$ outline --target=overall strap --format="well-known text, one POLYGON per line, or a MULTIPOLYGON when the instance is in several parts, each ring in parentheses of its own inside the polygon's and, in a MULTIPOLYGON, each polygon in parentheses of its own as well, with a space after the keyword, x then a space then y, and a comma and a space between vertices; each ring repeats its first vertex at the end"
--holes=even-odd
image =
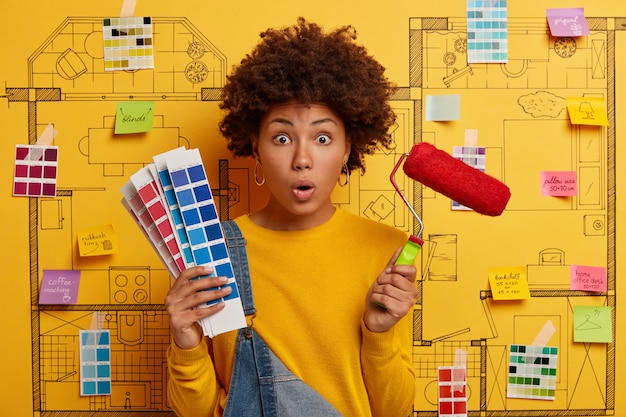
POLYGON ((234 220, 227 220, 221 222, 229 252, 230 258, 239 292, 241 296, 242 303, 245 316, 256 314, 252 292, 247 254, 246 249, 246 241, 234 220))

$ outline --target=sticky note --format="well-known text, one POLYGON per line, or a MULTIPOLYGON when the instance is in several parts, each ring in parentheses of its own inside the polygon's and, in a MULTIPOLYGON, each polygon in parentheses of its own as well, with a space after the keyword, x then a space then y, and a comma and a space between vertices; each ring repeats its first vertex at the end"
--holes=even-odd
POLYGON ((574 306, 574 342, 584 342, 607 343, 612 342, 612 312, 610 306, 580 306, 574 306))
POLYGON ((77 236, 80 257, 81 256, 94 256, 114 254, 118 252, 118 239, 112 225, 108 224, 97 227, 88 230, 78 231, 77 236))
POLYGON ((44 270, 40 287, 39 304, 76 304, 78 292, 80 281, 80 271, 76 270, 44 270))
POLYGON ((425 105, 426 109, 425 116, 425 121, 445 121, 460 120, 460 95, 456 94, 448 94, 446 95, 427 95, 425 105))
POLYGON ((587 22, 584 15, 584 8, 559 8, 557 9, 547 9, 546 12, 547 19, 550 30, 552 36, 557 37, 576 37, 590 34, 587 22))
POLYGON ((577 196, 577 177, 575 171, 543 171, 540 173, 541 187, 541 196, 577 196))
POLYGON ((149 132, 153 129, 154 109, 154 101, 129 101, 127 102, 118 102, 115 123, 115 134, 123 134, 149 132))
POLYGON ((601 97, 571 97, 567 99, 567 106, 570 118, 571 124, 607 126, 608 124, 608 119, 606 109, 605 99, 601 97))
POLYGON ((571 265, 570 270, 571 289, 576 290, 600 292, 607 292, 607 275, 606 268, 602 267, 598 267, 578 265, 571 265))
POLYGON ((489 280, 493 298, 495 300, 507 300, 526 299, 530 298, 530 293, 528 285, 526 270, 525 266, 514 266, 512 267, 498 267, 489 269, 489 280))

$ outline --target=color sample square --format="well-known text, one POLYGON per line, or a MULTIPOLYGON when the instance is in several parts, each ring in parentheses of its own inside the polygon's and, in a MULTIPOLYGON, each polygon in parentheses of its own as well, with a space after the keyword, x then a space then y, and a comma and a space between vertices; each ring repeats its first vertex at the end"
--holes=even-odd
POLYGON ((56 197, 58 161, 58 146, 30 145, 16 145, 13 191, 13 196, 40 197, 56 197))
POLYGON ((110 340, 110 330, 79 330, 80 352, 80 393, 82 396, 103 395, 110 395, 112 386, 111 381, 111 363, 110 340))
POLYGON ((438 402, 439 416, 452 417, 467 417, 467 392, 466 367, 462 366, 440 366, 438 369, 438 402))
POLYGON ((554 400, 556 389, 556 379, 558 348, 545 346, 522 345, 512 344, 509 351, 509 366, 507 392, 507 398, 514 398, 554 400))
POLYGON ((467 63, 504 63, 508 62, 508 33, 507 4, 506 0, 467 0, 467 63))
POLYGON ((153 38, 152 21, 151 17, 119 17, 117 18, 105 18, 102 22, 102 27, 104 51, 104 68, 107 71, 120 70, 134 70, 139 69, 154 68, 153 51, 153 38))
MULTIPOLYGON (((469 165, 483 172, 485 171, 486 149, 485 147, 469 146, 453 146, 453 157, 464 162, 469 165)), ((472 210, 471 208, 464 206, 453 200, 452 203, 452 210, 464 210, 468 211, 472 210)))

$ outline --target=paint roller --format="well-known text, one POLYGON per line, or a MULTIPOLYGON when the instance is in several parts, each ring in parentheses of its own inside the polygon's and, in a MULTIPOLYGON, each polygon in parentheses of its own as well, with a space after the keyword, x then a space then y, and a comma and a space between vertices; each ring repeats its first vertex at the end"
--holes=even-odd
POLYGON ((390 176, 391 181, 396 191, 401 197, 419 224, 419 230, 416 236, 410 236, 395 264, 412 264, 423 244, 421 237, 423 226, 423 222, 413 208, 394 180, 396 172, 405 160, 403 171, 408 177, 461 204, 481 214, 492 216, 498 216, 503 212, 510 198, 510 190, 504 183, 488 175, 426 142, 422 142, 413 146, 410 152, 402 155, 396 164, 390 176))

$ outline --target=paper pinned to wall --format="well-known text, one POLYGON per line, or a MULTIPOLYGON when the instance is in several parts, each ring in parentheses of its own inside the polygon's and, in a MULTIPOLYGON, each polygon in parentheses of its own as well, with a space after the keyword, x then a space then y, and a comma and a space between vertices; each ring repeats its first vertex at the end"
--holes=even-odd
POLYGON ((444 95, 427 95, 425 103, 426 108, 425 111, 425 121, 452 121, 460 119, 460 94, 446 94, 444 95))
POLYGON ((584 342, 609 343, 613 341, 612 334, 612 311, 610 306, 588 306, 580 305, 574 307, 574 342, 584 342))
POLYGON ((78 292, 80 281, 80 270, 44 270, 43 273, 39 296, 39 304, 75 304, 77 301, 78 292))
POLYGON ((143 69, 150 69, 154 68, 153 34, 151 17, 114 17, 102 19, 102 30, 104 49, 104 71, 110 71, 136 70, 143 69))
POLYGON ((86 257, 89 256, 96 256, 114 254, 118 252, 118 240, 117 235, 112 225, 106 224, 89 229, 80 231, 77 233, 77 237, 80 256, 86 257))
POLYGON ((574 196, 578 195, 577 176, 576 171, 543 171, 540 173, 541 193, 542 196, 553 196, 557 197, 574 196))
POLYGON ((143 133, 151 131, 153 127, 154 113, 154 101, 126 101, 124 102, 118 102, 116 107, 115 134, 143 133))
POLYGON ((605 267, 599 267, 579 265, 571 265, 570 270, 571 289, 575 290, 605 292, 607 291, 607 271, 605 267))
POLYGON ((569 113, 571 124, 607 126, 608 122, 605 99, 601 97, 569 97, 567 100, 567 108, 569 113))
POLYGON ((584 8, 559 8, 555 9, 547 9, 546 13, 551 35, 555 37, 576 37, 590 34, 589 33, 589 28, 584 13, 584 8))
POLYGON ((507 4, 506 0, 489 1, 479 0, 467 0, 467 63, 508 63, 508 27, 507 4))
POLYGON ((513 300, 526 299, 530 298, 530 293, 528 285, 526 269, 524 266, 514 266, 512 267, 495 267, 489 269, 489 278, 492 295, 494 300, 513 300))

